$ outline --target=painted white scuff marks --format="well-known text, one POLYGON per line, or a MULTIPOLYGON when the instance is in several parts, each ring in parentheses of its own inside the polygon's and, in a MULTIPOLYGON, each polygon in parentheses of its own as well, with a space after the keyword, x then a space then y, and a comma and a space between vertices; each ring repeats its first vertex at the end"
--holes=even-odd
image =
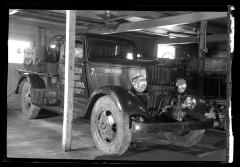
MULTIPOLYGON (((235 28, 235 21, 234 17, 230 14, 231 27, 230 40, 230 48, 232 54, 234 50, 234 42, 235 28)), ((234 6, 233 8, 230 9, 233 10, 234 10, 234 6)))
POLYGON ((231 111, 231 102, 230 100, 229 107, 229 157, 228 162, 231 163, 233 162, 233 155, 234 153, 233 154, 234 139, 232 131, 232 123, 231 118, 232 120, 231 111))
MULTIPOLYGON (((228 115, 229 121, 228 120, 229 126, 229 140, 228 157, 228 162, 231 163, 233 162, 233 155, 234 139, 232 129, 232 122, 231 105, 231 97, 232 96, 228 97, 229 105, 228 115)), ((232 61, 232 54, 234 50, 234 42, 235 26, 235 18, 232 16, 231 11, 236 9, 232 6, 230 6, 229 9, 229 19, 230 23, 229 46, 230 47, 229 50, 230 51, 229 55, 232 61)), ((228 72, 230 82, 232 82, 231 79, 231 71, 230 74, 228 72)), ((227 65, 231 64, 231 62, 227 62, 230 63, 227 65)))

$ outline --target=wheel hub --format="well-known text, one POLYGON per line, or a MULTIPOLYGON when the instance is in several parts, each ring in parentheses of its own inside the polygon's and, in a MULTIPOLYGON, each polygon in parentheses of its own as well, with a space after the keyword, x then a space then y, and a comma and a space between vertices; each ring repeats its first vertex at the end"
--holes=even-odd
POLYGON ((113 141, 115 137, 116 133, 116 124, 114 119, 110 111, 104 111, 99 114, 99 117, 97 125, 98 131, 100 135, 100 136, 105 142, 109 143, 113 141))

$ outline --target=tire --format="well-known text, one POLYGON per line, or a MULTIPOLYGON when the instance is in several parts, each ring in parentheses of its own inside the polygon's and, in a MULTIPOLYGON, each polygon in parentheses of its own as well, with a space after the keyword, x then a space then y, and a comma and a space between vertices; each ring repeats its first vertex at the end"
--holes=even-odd
POLYGON ((26 82, 25 80, 22 87, 21 96, 21 103, 22 115, 24 119, 33 119, 37 118, 37 115, 38 117, 40 111, 40 107, 36 106, 37 105, 32 104, 31 99, 31 92, 30 90, 31 86, 30 82, 26 80, 26 82))
POLYGON ((91 130, 93 138, 94 141, 97 148, 104 154, 108 155, 112 154, 119 155, 123 154, 128 148, 130 144, 132 136, 132 131, 129 127, 129 119, 128 114, 122 111, 118 108, 116 104, 111 97, 112 96, 105 95, 107 96, 100 97, 96 102, 93 107, 92 113, 91 116, 91 130))
POLYGON ((173 144, 177 146, 184 147, 190 147, 196 144, 200 141, 203 136, 205 132, 204 128, 203 130, 191 130, 186 132, 182 132, 182 134, 179 134, 179 132, 166 132, 164 133, 166 138, 173 144))

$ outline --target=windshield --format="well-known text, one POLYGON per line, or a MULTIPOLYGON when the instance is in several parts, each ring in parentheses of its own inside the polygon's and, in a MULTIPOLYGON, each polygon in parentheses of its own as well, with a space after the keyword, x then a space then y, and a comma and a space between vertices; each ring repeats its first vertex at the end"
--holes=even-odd
POLYGON ((128 43, 122 43, 114 41, 100 40, 94 40, 90 42, 89 47, 89 59, 104 58, 120 58, 133 59, 134 54, 133 51, 133 46, 128 43))

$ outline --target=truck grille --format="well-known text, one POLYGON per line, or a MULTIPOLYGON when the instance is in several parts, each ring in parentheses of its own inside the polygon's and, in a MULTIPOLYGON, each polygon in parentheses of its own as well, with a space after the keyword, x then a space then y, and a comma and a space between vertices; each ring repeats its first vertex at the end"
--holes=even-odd
POLYGON ((163 96, 167 94, 170 90, 174 90, 174 86, 171 84, 174 83, 173 79, 174 79, 171 73, 171 69, 170 69, 166 67, 152 66, 147 68, 147 76, 148 88, 147 106, 149 110, 157 110, 159 106, 160 101, 163 96))
POLYGON ((152 96, 148 96, 147 99, 148 99, 147 102, 147 106, 148 110, 152 110, 150 111, 154 110, 157 110, 159 106, 160 101, 160 97, 159 96, 151 95, 152 96))

